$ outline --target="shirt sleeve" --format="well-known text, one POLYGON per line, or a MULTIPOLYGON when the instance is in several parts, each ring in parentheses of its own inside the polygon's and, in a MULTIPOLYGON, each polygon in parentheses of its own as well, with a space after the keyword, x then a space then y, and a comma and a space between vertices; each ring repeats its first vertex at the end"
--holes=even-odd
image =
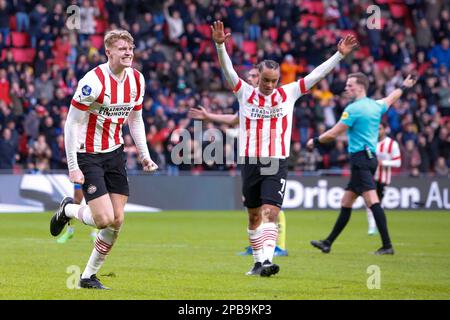
POLYGON ((71 107, 68 113, 64 128, 64 138, 66 155, 68 167, 69 171, 73 171, 79 169, 77 158, 77 141, 78 133, 82 124, 87 122, 88 114, 76 107, 71 107))
POLYGON ((397 167, 395 168, 401 167, 401 156, 399 144, 395 141, 393 141, 392 150, 390 154, 390 159, 388 160, 384 160, 382 161, 382 165, 384 166, 397 167))
POLYGON ((345 108, 345 109, 341 116, 340 121, 349 127, 352 127, 357 118, 357 113, 355 109, 355 108, 352 107, 352 104, 345 108))
POLYGON ((78 83, 77 89, 71 101, 71 105, 78 109, 82 111, 88 111, 89 107, 99 96, 102 89, 102 85, 96 76, 92 72, 88 72, 78 83))
POLYGON ((304 86, 304 79, 300 79, 300 80, 284 85, 281 87, 284 91, 287 97, 291 98, 295 101, 299 98, 304 94, 306 93, 306 89, 304 86))
POLYGON ((151 159, 148 149, 147 145, 144 122, 142 114, 142 110, 135 111, 135 110, 130 113, 128 118, 128 122, 131 135, 134 141, 140 155, 142 159, 151 159))
POLYGON ((138 72, 139 78, 139 87, 140 85, 139 96, 138 101, 137 101, 135 106, 133 109, 134 111, 138 111, 142 109, 143 99, 144 101, 145 89, 145 80, 143 75, 141 74, 143 73, 138 72))
POLYGON ((386 103, 381 99, 380 100, 376 100, 376 103, 381 106, 382 109, 381 110, 383 114, 388 110, 388 107, 386 103))

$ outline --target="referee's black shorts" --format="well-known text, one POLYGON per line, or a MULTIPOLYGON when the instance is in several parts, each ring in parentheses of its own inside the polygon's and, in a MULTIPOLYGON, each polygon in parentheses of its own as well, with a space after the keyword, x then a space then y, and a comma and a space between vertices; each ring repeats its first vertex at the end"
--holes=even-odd
POLYGON ((84 175, 85 181, 82 187, 83 192, 86 202, 97 198, 107 193, 115 193, 129 196, 129 189, 126 168, 126 157, 123 145, 115 150, 108 153, 99 153, 95 154, 85 153, 77 153, 78 164, 80 169, 84 175))
POLYGON ((276 206, 281 208, 283 202, 287 179, 288 170, 287 161, 286 159, 277 159, 271 158, 269 163, 268 157, 264 159, 246 158, 241 170, 242 184, 242 189, 244 202, 244 206, 248 208, 256 208, 266 204, 276 206))
POLYGON ((351 153, 350 156, 351 172, 351 176, 350 181, 346 189, 360 195, 364 192, 371 190, 378 190, 374 179, 374 175, 377 168, 378 162, 376 158, 368 159, 365 152, 361 151, 362 152, 351 153))

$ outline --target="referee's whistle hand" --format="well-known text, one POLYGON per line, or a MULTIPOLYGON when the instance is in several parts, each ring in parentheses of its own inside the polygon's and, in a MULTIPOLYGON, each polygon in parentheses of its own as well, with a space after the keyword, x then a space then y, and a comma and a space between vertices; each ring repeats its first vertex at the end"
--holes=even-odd
POLYGON ((84 184, 84 176, 81 170, 79 169, 75 169, 77 170, 69 171, 69 178, 72 183, 79 184, 81 185, 84 184))

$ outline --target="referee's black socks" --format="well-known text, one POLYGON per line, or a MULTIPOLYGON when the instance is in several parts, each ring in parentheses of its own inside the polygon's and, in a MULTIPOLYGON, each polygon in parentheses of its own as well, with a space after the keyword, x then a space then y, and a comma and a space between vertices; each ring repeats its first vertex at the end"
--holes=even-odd
POLYGON ((391 241, 389 235, 387 227, 387 222, 385 214, 383 209, 380 204, 381 203, 374 203, 370 208, 373 214, 376 224, 377 227, 381 237, 383 245, 383 248, 387 249, 392 247, 391 241))
POLYGON ((325 241, 327 241, 329 245, 331 245, 339 235, 345 227, 350 219, 352 208, 341 207, 341 210, 337 220, 330 234, 325 241))

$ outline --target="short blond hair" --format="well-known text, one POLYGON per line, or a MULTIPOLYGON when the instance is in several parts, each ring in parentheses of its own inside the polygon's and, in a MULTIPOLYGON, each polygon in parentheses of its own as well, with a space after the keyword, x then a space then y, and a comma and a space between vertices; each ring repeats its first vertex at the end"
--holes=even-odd
POLYGON ((134 46, 134 40, 132 36, 128 31, 120 29, 115 29, 117 30, 113 30, 109 31, 105 34, 104 41, 105 48, 110 48, 116 40, 122 39, 128 42, 134 46))

